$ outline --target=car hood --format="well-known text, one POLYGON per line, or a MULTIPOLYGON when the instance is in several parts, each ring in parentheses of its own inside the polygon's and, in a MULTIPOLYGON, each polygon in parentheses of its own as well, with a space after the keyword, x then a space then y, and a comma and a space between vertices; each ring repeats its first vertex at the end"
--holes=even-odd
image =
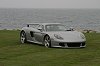
POLYGON ((83 33, 76 31, 55 31, 51 32, 47 32, 48 36, 49 34, 51 38, 55 38, 54 35, 54 34, 58 35, 64 39, 66 41, 70 41, 68 42, 75 41, 85 41, 85 37, 83 33), (83 38, 84 36, 84 40, 83 38))

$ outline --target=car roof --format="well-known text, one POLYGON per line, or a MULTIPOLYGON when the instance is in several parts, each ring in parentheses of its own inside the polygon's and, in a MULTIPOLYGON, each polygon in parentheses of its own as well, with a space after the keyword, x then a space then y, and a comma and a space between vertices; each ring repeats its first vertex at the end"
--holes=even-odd
POLYGON ((27 23, 27 25, 37 24, 44 25, 56 24, 62 24, 60 23, 27 23))

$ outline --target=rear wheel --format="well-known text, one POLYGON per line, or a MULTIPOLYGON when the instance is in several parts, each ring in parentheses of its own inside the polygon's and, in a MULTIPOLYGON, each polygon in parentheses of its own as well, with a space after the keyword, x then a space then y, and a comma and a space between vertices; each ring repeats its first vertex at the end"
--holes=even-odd
POLYGON ((22 31, 20 35, 20 39, 21 43, 26 43, 27 42, 26 37, 26 35, 24 31, 22 31))
POLYGON ((50 48, 51 46, 51 40, 49 36, 47 36, 49 35, 45 36, 44 40, 44 44, 46 48, 50 48))

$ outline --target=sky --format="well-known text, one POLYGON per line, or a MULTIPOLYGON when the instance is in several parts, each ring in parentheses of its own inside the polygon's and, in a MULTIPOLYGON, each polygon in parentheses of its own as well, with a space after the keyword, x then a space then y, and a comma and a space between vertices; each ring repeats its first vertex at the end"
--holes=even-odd
POLYGON ((0 0, 0 8, 99 8, 100 10, 100 0, 0 0))

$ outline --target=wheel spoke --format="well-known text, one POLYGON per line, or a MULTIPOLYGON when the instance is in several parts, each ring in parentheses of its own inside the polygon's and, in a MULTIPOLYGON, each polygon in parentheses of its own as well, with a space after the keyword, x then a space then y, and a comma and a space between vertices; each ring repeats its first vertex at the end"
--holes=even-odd
POLYGON ((50 40, 49 37, 46 37, 46 39, 49 43, 50 40))
POLYGON ((46 35, 44 42, 46 48, 47 46, 47 48, 50 47, 50 38, 47 36, 46 35))
POLYGON ((25 43, 25 33, 21 33, 21 38, 20 36, 21 43, 25 43))

